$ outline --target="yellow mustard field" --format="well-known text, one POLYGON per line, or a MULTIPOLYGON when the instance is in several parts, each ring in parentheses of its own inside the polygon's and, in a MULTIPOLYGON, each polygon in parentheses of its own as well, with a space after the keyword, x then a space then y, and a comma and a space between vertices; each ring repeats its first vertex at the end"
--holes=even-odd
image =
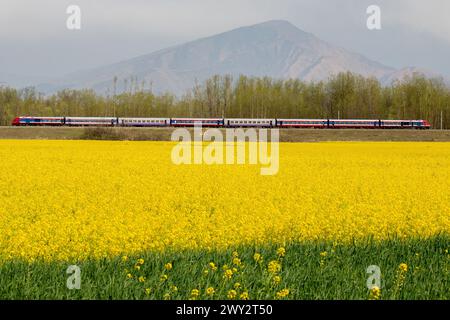
POLYGON ((343 242, 370 237, 380 240, 392 237, 427 237, 442 233, 450 234, 450 143, 280 143, 279 173, 273 177, 260 175, 260 165, 174 165, 171 160, 171 150, 175 144, 170 142, 41 141, 4 141, 0 142, 0 260, 27 259, 63 260, 108 257, 150 250, 212 248, 223 248, 240 244, 316 240, 329 240, 343 242))

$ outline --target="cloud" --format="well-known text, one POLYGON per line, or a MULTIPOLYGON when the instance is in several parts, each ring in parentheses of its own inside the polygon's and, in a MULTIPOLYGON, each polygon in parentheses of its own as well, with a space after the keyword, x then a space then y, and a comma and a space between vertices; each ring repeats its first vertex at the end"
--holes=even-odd
POLYGON ((450 20, 448 16, 450 9, 450 1, 446 0, 370 0, 327 0, 323 1, 307 0, 141 0, 41 0, 37 1, 19 0, 3 0, 0 12, 0 36, 6 38, 23 37, 27 38, 52 37, 65 34, 66 8, 73 3, 81 7, 83 16, 83 28, 93 32, 119 32, 123 31, 146 34, 157 33, 173 37, 185 37, 212 34, 240 26, 278 18, 293 18, 301 25, 314 25, 318 30, 322 24, 324 28, 344 22, 360 23, 364 20, 366 7, 371 4, 378 4, 382 9, 382 15, 386 25, 407 27, 419 32, 426 32, 450 42, 450 20))
POLYGON ((272 11, 268 8, 274 7, 274 1, 268 0, 234 0, 222 1, 200 0, 185 1, 177 0, 151 0, 147 1, 137 0, 124 1, 110 0, 78 0, 74 1, 62 0, 42 0, 33 2, 22 0, 3 0, 2 9, 0 13, 0 36, 5 37, 34 37, 36 32, 42 37, 52 37, 58 34, 63 35, 66 31, 64 22, 67 18, 66 9, 71 3, 80 6, 82 13, 83 28, 93 31, 103 30, 116 31, 125 30, 129 32, 146 33, 150 32, 167 34, 169 36, 185 36, 189 34, 202 32, 208 34, 221 31, 232 27, 259 22, 270 18, 272 11))
POLYGON ((387 18, 388 25, 399 26, 410 29, 411 32, 426 33, 450 43, 450 21, 449 17, 450 11, 450 1, 446 0, 430 0, 426 1, 420 0, 398 0, 394 1, 388 0, 381 1, 383 15, 387 18))
MULTIPOLYGON (((222 32, 238 27, 273 19, 286 19, 299 27, 335 44, 378 58, 387 59, 386 64, 400 60, 413 45, 419 46, 422 38, 426 37, 426 42, 439 48, 450 45, 450 1, 446 0, 294 0, 97 0, 2 0, 0 11, 0 39, 4 49, 0 53, 0 72, 4 70, 37 73, 45 73, 50 69, 54 73, 72 71, 128 58, 187 41, 222 32), (369 33, 365 27, 366 7, 372 4, 378 4, 382 10, 382 32, 369 33), (82 31, 73 32, 66 29, 66 8, 73 4, 80 5, 82 12, 82 31), (398 36, 406 34, 409 46, 394 46, 387 56, 382 44, 396 45, 398 36)), ((410 63, 429 64, 430 57, 417 55, 410 63)), ((441 57, 432 62, 444 64, 441 57)))

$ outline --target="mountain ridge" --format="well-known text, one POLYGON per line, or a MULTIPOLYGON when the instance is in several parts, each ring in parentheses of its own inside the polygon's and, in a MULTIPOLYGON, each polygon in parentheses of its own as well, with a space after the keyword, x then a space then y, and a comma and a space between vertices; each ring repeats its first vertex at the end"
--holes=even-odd
POLYGON ((155 93, 170 92, 179 95, 192 88, 197 82, 201 82, 215 74, 227 74, 236 77, 242 74, 249 76, 267 76, 279 79, 300 79, 306 81, 316 81, 325 80, 333 74, 349 71, 368 77, 373 76, 386 84, 413 72, 432 73, 418 68, 410 68, 396 69, 369 59, 360 54, 352 52, 324 41, 284 20, 272 20, 250 26, 246 26, 159 50, 115 63, 87 70, 79 71, 53 80, 48 83, 38 85, 37 88, 47 93, 66 88, 76 89, 91 88, 102 94, 114 92, 113 78, 118 78, 115 90, 119 92, 125 91, 131 78, 135 78, 138 84, 145 82, 155 93))

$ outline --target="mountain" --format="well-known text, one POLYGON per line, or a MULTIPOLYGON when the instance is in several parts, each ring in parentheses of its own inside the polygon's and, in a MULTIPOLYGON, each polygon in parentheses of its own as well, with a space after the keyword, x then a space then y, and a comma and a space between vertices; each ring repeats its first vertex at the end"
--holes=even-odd
POLYGON ((153 91, 158 93, 169 91, 179 95, 194 86, 196 82, 201 82, 215 74, 229 74, 236 77, 242 74, 250 76, 268 76, 281 79, 296 78, 308 81, 326 80, 332 74, 349 71, 366 76, 374 76, 386 84, 409 73, 411 69, 397 70, 323 41, 311 34, 303 31, 286 21, 277 20, 240 28, 216 35, 169 48, 128 60, 90 70, 73 73, 38 86, 38 89, 48 93, 64 88, 91 88, 100 93, 113 92, 113 79, 117 77, 116 92, 125 90, 125 80, 130 86, 130 79, 134 77, 139 85, 144 81, 148 88, 151 82, 153 91))
POLYGON ((404 67, 406 68, 399 69, 387 74, 379 79, 383 84, 390 84, 394 81, 403 79, 407 77, 411 77, 415 74, 422 74, 429 78, 443 78, 444 82, 448 85, 450 85, 449 79, 444 78, 439 74, 435 72, 423 68, 413 67, 404 67))

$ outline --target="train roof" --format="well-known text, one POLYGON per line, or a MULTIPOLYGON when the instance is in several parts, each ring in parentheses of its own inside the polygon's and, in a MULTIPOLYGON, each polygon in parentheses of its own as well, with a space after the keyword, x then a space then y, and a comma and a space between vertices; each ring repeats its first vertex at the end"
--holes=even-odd
POLYGON ((207 120, 205 121, 218 120, 223 120, 223 118, 170 118, 173 120, 196 120, 203 121, 207 120))
POLYGON ((143 117, 119 117, 119 119, 126 120, 168 120, 171 118, 164 118, 148 117, 149 118, 143 117))
POLYGON ((278 121, 326 121, 329 119, 297 119, 283 118, 285 119, 281 118, 277 118, 278 121))
POLYGON ((261 120, 275 120, 275 118, 226 118, 223 120, 250 120, 254 121, 261 120))
POLYGON ((32 116, 21 116, 16 118, 22 119, 26 118, 31 119, 62 119, 65 117, 48 117, 32 116))
POLYGON ((115 117, 66 117, 66 119, 74 119, 76 120, 91 119, 99 120, 104 119, 118 119, 115 117))

